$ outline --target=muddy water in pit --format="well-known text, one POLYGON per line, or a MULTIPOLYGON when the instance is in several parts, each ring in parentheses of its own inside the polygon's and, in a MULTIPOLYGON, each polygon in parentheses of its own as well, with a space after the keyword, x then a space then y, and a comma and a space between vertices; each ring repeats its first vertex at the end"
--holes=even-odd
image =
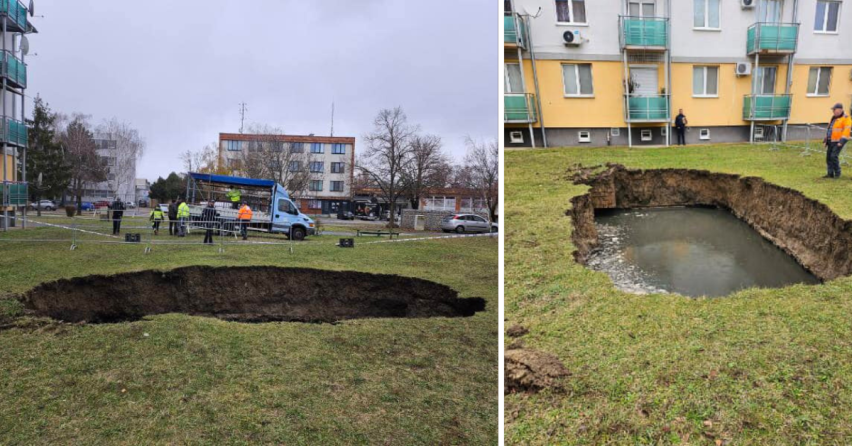
POLYGON ((589 258, 588 267, 609 273, 618 288, 635 293, 670 292, 690 296, 724 296, 739 290, 751 287, 776 288, 798 283, 816 284, 820 281, 800 265, 791 257, 762 237, 750 227, 727 211, 714 208, 678 208, 645 209, 600 211, 595 217, 601 247, 589 258))

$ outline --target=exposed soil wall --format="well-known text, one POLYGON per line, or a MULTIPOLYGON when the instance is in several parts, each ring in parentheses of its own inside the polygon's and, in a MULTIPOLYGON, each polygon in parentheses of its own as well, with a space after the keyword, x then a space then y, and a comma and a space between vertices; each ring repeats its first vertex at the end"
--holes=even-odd
POLYGON ((42 284, 19 297, 30 313, 70 322, 112 322, 137 320, 147 315, 176 312, 246 322, 284 321, 329 322, 359 318, 379 318, 466 317, 485 309, 485 301, 481 298, 459 298, 457 292, 446 286, 425 280, 388 275, 292 268, 262 267, 211 267, 195 266, 166 271, 146 271, 106 276, 92 276, 63 280, 42 284))
POLYGON ((574 226, 572 241, 577 249, 574 254, 576 261, 584 263, 598 242, 594 218, 595 209, 614 209, 675 206, 714 206, 726 209, 744 221, 770 241, 791 255, 807 269, 824 281, 852 274, 852 222, 840 218, 827 206, 805 196, 801 192, 771 184, 760 178, 682 169, 636 170, 610 164, 602 173, 590 174, 587 170, 574 177, 576 183, 590 185, 589 193, 571 199, 573 207, 569 212, 574 226))

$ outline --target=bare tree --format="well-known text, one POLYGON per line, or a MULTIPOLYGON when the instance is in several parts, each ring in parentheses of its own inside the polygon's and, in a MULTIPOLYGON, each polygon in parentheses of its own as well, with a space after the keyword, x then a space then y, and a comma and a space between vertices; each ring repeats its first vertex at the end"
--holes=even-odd
POLYGON ((253 124, 248 127, 248 133, 252 135, 252 139, 247 147, 238 156, 239 170, 241 174, 249 178, 268 179, 278 182, 286 187, 290 195, 296 200, 307 192, 311 181, 316 180, 323 180, 326 167, 313 164, 320 162, 320 157, 311 151, 307 144, 285 142, 281 141, 283 133, 282 129, 265 125, 253 124))
POLYGON ((219 166, 218 144, 214 142, 197 151, 188 150, 179 155, 187 172, 193 172, 213 174, 224 172, 219 166))
POLYGON ((430 188, 446 186, 452 168, 447 157, 442 150, 442 143, 440 137, 433 135, 415 135, 411 141, 411 150, 410 159, 402 170, 404 193, 410 202, 413 209, 418 209, 422 195, 430 188))
POLYGON ((408 123, 407 117, 401 107, 381 110, 374 120, 374 131, 365 137, 367 148, 357 167, 371 178, 389 204, 390 217, 389 227, 395 227, 395 220, 396 202, 404 189, 404 172, 411 161, 413 139, 418 131, 418 127, 408 123))
POLYGON ((108 167, 98 154, 92 133, 84 116, 76 115, 61 134, 60 139, 70 171, 70 189, 76 199, 77 207, 77 214, 80 215, 82 206, 82 197, 87 185, 105 181, 107 177, 108 167))
POLYGON ((135 198, 136 163, 143 156, 145 149, 145 143, 139 132, 128 123, 119 120, 114 117, 102 122, 96 129, 95 133, 98 138, 115 141, 114 164, 111 171, 114 177, 110 185, 115 196, 123 195, 122 199, 128 201, 129 194, 135 198), (121 194, 122 189, 125 193, 121 194))
POLYGON ((464 179, 467 183, 467 187, 476 190, 483 200, 489 210, 489 225, 496 217, 496 211, 498 203, 499 185, 499 154, 496 140, 485 142, 478 142, 467 136, 466 144, 468 148, 465 160, 464 179))

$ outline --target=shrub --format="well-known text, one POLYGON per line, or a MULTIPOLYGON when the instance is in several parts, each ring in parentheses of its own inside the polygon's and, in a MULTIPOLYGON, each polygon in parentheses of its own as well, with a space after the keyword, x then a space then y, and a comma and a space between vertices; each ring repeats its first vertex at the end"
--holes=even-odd
POLYGON ((66 215, 69 217, 74 217, 78 208, 74 205, 66 205, 65 207, 66 215))

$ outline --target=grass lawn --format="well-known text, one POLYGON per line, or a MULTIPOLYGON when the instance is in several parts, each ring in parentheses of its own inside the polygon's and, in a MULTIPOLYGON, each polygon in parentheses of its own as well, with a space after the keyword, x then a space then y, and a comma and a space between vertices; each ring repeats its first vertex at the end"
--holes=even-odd
MULTIPOLYGON (((216 247, 163 245, 144 256, 142 246, 82 244, 72 252, 66 243, 17 243, 0 241, 0 409, 0 444, 162 444, 357 444, 422 444, 495 443, 497 439, 498 392, 497 367, 498 244, 493 237, 401 243, 357 244, 354 250, 333 247, 338 237, 320 236, 296 244, 295 255, 282 246, 230 246, 220 255, 216 247), (277 323, 247 324, 174 314, 151 317, 134 323, 74 325, 21 316, 20 304, 7 298, 45 281, 61 278, 152 269, 168 269, 189 265, 273 265, 398 274, 436 281, 457 289, 462 297, 485 297, 487 310, 469 318, 393 319, 364 319, 332 324, 277 323)), ((69 238, 66 231, 50 227, 27 231, 11 231, 2 238, 69 238)))
POLYGON ((844 278, 816 286, 797 286, 772 290, 749 289, 721 299, 691 299, 674 295, 633 296, 616 290, 606 274, 589 270, 572 260, 571 219, 565 215, 571 197, 585 193, 587 186, 576 186, 565 180, 567 168, 575 164, 592 165, 611 162, 637 168, 692 168, 762 177, 770 182, 795 189, 828 205, 843 218, 852 219, 852 167, 845 166, 846 176, 839 180, 819 179, 825 172, 824 156, 801 157, 798 150, 769 151, 766 146, 722 145, 650 149, 600 148, 506 151, 505 297, 507 325, 521 324, 531 331, 521 339, 527 347, 555 354, 571 372, 563 394, 548 390, 535 395, 515 394, 506 396, 506 443, 629 444, 849 444, 852 430, 852 278, 844 278))

